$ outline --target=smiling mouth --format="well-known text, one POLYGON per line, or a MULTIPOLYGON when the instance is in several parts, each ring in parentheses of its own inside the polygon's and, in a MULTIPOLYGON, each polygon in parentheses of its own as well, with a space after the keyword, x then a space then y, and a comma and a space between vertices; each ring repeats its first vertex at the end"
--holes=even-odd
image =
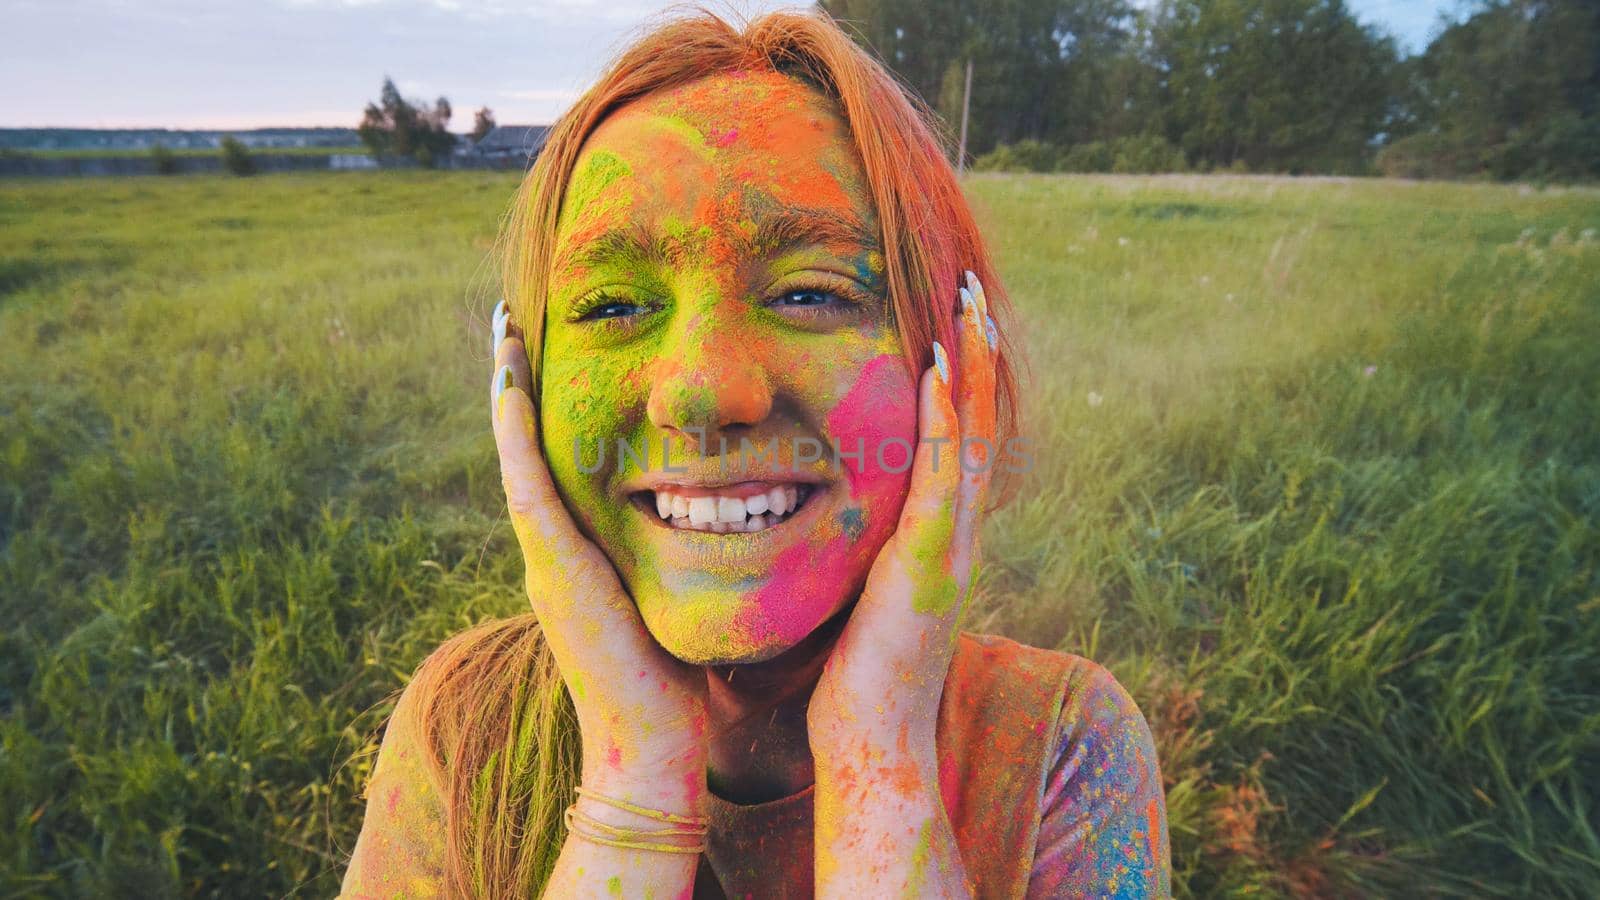
POLYGON ((759 532, 778 526, 793 517, 821 487, 815 484, 803 483, 744 482, 739 484, 715 488, 663 485, 657 489, 636 491, 630 499, 661 526, 681 530, 721 534, 742 534, 759 532))

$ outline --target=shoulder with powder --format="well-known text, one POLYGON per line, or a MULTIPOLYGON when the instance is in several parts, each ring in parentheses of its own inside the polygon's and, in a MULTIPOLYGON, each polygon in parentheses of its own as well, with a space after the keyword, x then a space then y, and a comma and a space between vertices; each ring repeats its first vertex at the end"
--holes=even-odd
POLYGON ((423 743, 420 712, 415 691, 409 686, 401 695, 390 718, 365 794, 367 804, 361 832, 353 851, 339 896, 346 898, 389 897, 424 898, 442 894, 444 812, 440 793, 423 743))
POLYGON ((1044 782, 1040 823, 1028 896, 1070 896, 1152 897, 1170 895, 1169 848, 1163 785, 1154 739, 1148 723, 1128 691, 1104 667, 1078 656, 1074 659, 1063 693, 1051 766, 1044 782))

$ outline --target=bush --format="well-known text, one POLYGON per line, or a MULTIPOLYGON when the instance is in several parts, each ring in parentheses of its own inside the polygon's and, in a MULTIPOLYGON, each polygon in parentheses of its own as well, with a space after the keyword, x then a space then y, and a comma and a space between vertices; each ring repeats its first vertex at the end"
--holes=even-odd
POLYGON ((1501 178, 1552 178, 1562 180, 1582 180, 1600 177, 1600 116, 1581 117, 1575 114, 1567 113, 1554 116, 1532 127, 1519 130, 1499 155, 1494 173, 1501 178))
POLYGON ((1159 135, 1122 136, 1107 142, 1097 141, 1074 145, 1060 154, 1057 170, 1065 172, 1096 173, 1142 174, 1189 171, 1187 161, 1181 150, 1159 135))
POLYGON ((156 173, 160 175, 173 175, 178 174, 180 168, 177 156, 167 147, 159 143, 150 148, 150 155, 156 173))
POLYGON ((1376 164, 1380 172, 1387 177, 1426 179, 1457 179, 1482 172, 1486 161, 1481 148, 1466 148, 1445 135, 1434 133, 1419 133, 1402 138, 1384 147, 1377 155, 1376 164))
POLYGON ((1015 144, 998 146, 988 153, 978 157, 974 162, 973 169, 984 171, 1028 172, 1047 172, 1056 171, 1060 150, 1054 145, 1033 139, 1026 139, 1015 144))
POLYGON ((1110 145, 1105 142, 1096 141, 1072 146, 1063 152, 1058 165, 1058 171, 1085 173, 1103 173, 1111 171, 1114 158, 1114 154, 1110 145))
POLYGON ((224 138, 221 145, 221 151, 223 166, 230 173, 237 176, 248 176, 256 173, 256 164, 244 144, 231 136, 224 138))
POLYGON ((1160 135, 1144 135, 1119 138, 1112 143, 1112 160, 1111 171, 1121 174, 1150 174, 1184 172, 1189 168, 1183 152, 1160 135))

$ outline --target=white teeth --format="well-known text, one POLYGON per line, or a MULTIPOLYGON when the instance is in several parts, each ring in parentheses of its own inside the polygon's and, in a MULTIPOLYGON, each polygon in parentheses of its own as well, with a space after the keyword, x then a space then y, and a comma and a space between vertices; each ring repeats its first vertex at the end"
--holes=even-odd
POLYGON ((708 495, 688 497, 665 490, 656 491, 654 496, 656 513, 673 528, 721 534, 758 532, 783 522, 811 492, 810 485, 777 485, 762 493, 747 497, 708 495))
POLYGON ((720 523, 742 523, 746 517, 746 505, 744 500, 738 498, 720 497, 716 499, 717 509, 716 521, 720 523))
POLYGON ((706 496, 690 498, 688 502, 688 517, 691 524, 699 525, 713 522, 716 518, 716 498, 706 496))

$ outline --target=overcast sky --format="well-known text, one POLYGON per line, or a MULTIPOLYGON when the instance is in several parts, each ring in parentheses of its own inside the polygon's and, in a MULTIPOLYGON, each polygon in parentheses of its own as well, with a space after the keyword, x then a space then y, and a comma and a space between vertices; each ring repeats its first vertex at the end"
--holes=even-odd
MULTIPOLYGON (((0 109, 0 126, 243 128, 277 125, 354 125, 388 74, 408 96, 428 99, 446 95, 457 112, 451 127, 467 131, 474 108, 489 105, 501 123, 544 123, 559 113, 633 30, 671 4, 647 0, 36 0, 0 0, 0 83, 7 87, 0 109)), ((1381 24, 1413 49, 1425 45, 1441 9, 1454 8, 1454 0, 1347 0, 1363 21, 1381 24)), ((723 0, 719 7, 758 12, 798 5, 780 0, 723 0)))

